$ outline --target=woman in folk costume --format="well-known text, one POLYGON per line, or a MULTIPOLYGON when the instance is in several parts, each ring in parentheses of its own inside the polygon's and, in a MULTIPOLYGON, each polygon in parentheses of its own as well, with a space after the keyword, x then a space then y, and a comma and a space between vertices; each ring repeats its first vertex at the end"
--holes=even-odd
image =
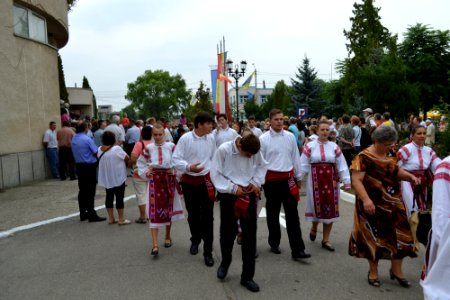
POLYGON ((153 245, 151 254, 155 256, 159 254, 158 239, 158 228, 165 226, 166 231, 164 247, 169 248, 172 244, 170 233, 171 225, 172 221, 183 219, 184 216, 179 194, 179 189, 174 170, 171 163, 172 155, 175 145, 171 142, 164 142, 164 128, 159 124, 154 125, 152 135, 155 142, 147 145, 143 155, 137 160, 138 172, 141 177, 147 177, 149 181, 147 186, 148 210, 149 221, 153 245))
POLYGON ((450 299, 450 259, 449 261, 450 253, 450 155, 437 166, 433 184, 433 195, 432 228, 431 239, 429 242, 426 253, 426 268, 421 284, 423 288, 425 299, 431 300, 444 299, 450 299))
POLYGON ((317 229, 319 222, 323 223, 323 234, 322 247, 330 251, 334 251, 334 248, 330 242, 329 239, 333 223, 339 219, 339 192, 340 190, 339 181, 344 182, 346 190, 350 188, 350 176, 346 162, 341 150, 337 144, 328 140, 330 130, 328 120, 321 120, 318 125, 318 139, 308 143, 304 148, 301 158, 301 170, 302 177, 309 172, 307 183, 307 205, 305 215, 307 221, 312 221, 312 227, 310 233, 310 238, 312 242, 316 239, 317 229))
POLYGON ((426 128, 421 125, 416 125, 411 129, 412 142, 400 148, 397 154, 399 167, 413 174, 421 179, 421 183, 415 190, 410 182, 404 181, 401 182, 402 196, 409 217, 412 211, 421 210, 421 211, 426 210, 427 187, 432 184, 432 176, 427 176, 428 171, 430 171, 434 174, 438 165, 441 161, 433 150, 429 147, 425 146, 426 132, 426 128), (414 196, 414 191, 417 193, 416 198, 418 203, 413 204, 414 196))

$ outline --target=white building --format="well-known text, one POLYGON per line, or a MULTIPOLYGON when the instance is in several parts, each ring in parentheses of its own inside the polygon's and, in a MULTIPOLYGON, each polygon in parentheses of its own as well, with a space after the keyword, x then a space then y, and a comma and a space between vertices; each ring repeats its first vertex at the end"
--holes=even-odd
MULTIPOLYGON (((238 94, 239 100, 238 99, 239 111, 239 120, 243 120, 247 119, 244 108, 245 103, 250 99, 254 98, 257 105, 261 105, 267 101, 269 94, 270 96, 274 88, 260 88, 256 89, 255 86, 251 86, 247 89, 243 89, 241 86, 238 90, 238 94)), ((233 88, 228 91, 230 106, 233 113, 233 117, 235 116, 236 106, 236 90, 237 89, 233 88)))

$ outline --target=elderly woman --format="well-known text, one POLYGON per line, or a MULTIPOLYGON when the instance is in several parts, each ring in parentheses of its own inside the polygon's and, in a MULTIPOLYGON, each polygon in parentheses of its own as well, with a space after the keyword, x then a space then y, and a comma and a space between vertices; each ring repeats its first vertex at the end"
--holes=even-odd
POLYGON ((344 182, 347 189, 350 189, 350 177, 346 161, 339 146, 334 142, 328 140, 330 129, 329 122, 325 119, 318 122, 318 139, 310 142, 304 147, 301 159, 301 177, 309 173, 307 184, 307 205, 305 215, 307 221, 312 221, 312 227, 310 233, 310 238, 313 242, 316 238, 318 223, 323 223, 323 231, 322 248, 331 251, 335 250, 329 239, 333 223, 339 219, 339 181, 344 182))
POLYGON ((396 157, 390 155, 390 151, 394 146, 397 140, 397 133, 393 127, 382 125, 373 132, 372 137, 374 144, 359 153, 352 162, 352 184, 356 193, 356 197, 353 229, 349 240, 349 255, 367 259, 369 263, 368 283, 378 288, 381 284, 378 278, 378 260, 383 259, 391 259, 390 278, 398 281, 401 286, 410 287, 410 282, 405 279, 402 269, 403 258, 407 256, 416 257, 413 240, 408 220, 405 206, 401 198, 400 180, 409 181, 416 185, 420 183, 420 179, 398 167, 396 157))
POLYGON ((408 217, 413 210, 426 210, 427 187, 432 184, 432 178, 427 178, 427 171, 431 171, 434 175, 437 166, 441 161, 433 150, 429 147, 425 146, 426 132, 426 128, 421 125, 414 125, 411 130, 412 142, 404 146, 398 151, 397 156, 399 160, 398 165, 402 168, 413 174, 421 179, 421 184, 419 189, 414 189, 413 185, 406 181, 401 181, 402 197, 407 209, 408 217), (416 197, 418 203, 413 204, 415 193, 417 194, 416 197))

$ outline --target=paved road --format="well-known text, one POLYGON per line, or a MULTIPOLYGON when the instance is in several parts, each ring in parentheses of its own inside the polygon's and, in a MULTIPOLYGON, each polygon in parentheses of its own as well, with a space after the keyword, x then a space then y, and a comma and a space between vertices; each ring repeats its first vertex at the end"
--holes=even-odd
MULTIPOLYGON (((342 219, 333 227, 332 240, 337 252, 331 253, 320 248, 320 231, 317 242, 305 241, 312 258, 304 262, 291 261, 287 237, 284 229, 281 247, 283 252, 280 256, 270 253, 267 244, 267 228, 265 218, 258 219, 258 244, 259 256, 257 260, 255 280, 261 287, 261 292, 254 294, 239 285, 241 262, 239 245, 234 248, 234 260, 226 280, 222 282, 216 278, 217 265, 220 260, 220 250, 218 241, 219 217, 219 206, 215 206, 215 231, 214 254, 217 263, 212 269, 204 266, 201 254, 194 256, 189 254, 189 230, 186 220, 174 223, 172 236, 175 245, 169 249, 161 248, 159 257, 155 259, 150 256, 151 241, 147 225, 135 224, 124 226, 82 222, 76 217, 18 232, 0 239, 0 299, 278 299, 423 299, 422 290, 418 282, 422 259, 405 259, 404 272, 414 285, 407 290, 388 278, 389 264, 386 260, 380 263, 380 278, 383 287, 377 289, 368 285, 366 280, 368 267, 366 261, 348 256, 347 251, 348 236, 352 225, 353 205, 342 201, 341 208, 342 219)), ((0 194, 0 234, 19 226, 77 213, 77 182, 49 180, 27 186, 8 190, 0 194)), ((126 216, 134 220, 138 215, 136 202, 132 199, 126 203, 126 216)), ((99 187, 97 195, 96 205, 102 205, 105 193, 99 187)), ((303 235, 306 239, 310 224, 302 221, 303 235)), ((127 188, 127 196, 134 193, 131 182, 127 188)), ((304 212, 304 202, 300 203, 300 211, 304 212)), ((163 243, 162 232, 159 243, 163 243)), ((98 213, 105 215, 104 209, 98 213)))

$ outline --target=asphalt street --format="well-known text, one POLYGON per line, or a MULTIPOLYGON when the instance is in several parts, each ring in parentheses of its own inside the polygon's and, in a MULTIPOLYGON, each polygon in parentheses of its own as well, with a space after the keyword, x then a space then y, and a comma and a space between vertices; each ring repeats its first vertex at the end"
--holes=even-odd
MULTIPOLYGON (((306 261, 292 261, 286 231, 282 228, 281 255, 270 253, 267 241, 268 232, 265 217, 258 218, 258 253, 255 280, 261 287, 260 293, 251 293, 239 284, 242 263, 239 245, 235 245, 232 264, 225 280, 220 282, 215 275, 220 262, 219 231, 219 206, 215 205, 214 267, 205 267, 201 253, 193 257, 189 252, 190 236, 186 219, 173 224, 172 231, 173 246, 167 249, 163 247, 164 233, 160 232, 160 254, 156 259, 150 255, 151 241, 148 226, 134 223, 127 226, 109 225, 105 222, 96 223, 80 222, 77 214, 77 181, 68 181, 48 180, 0 192, 0 299, 321 299, 424 299, 419 280, 423 259, 423 248, 417 259, 406 258, 404 262, 404 274, 412 283, 411 288, 404 288, 389 279, 389 261, 380 261, 379 276, 382 284, 380 288, 370 287, 367 282, 368 265, 366 260, 351 257, 347 254, 348 240, 353 221, 353 204, 341 201, 341 220, 334 225, 331 238, 337 252, 331 253, 321 248, 321 227, 316 242, 309 241, 308 235, 310 224, 304 221, 304 195, 299 206, 299 212, 303 234, 307 249, 313 256, 306 261), (20 227, 39 222, 38 226, 20 227)), ((128 182, 126 194, 131 199, 126 203, 125 214, 132 221, 139 216, 132 183, 128 182)), ((97 188, 96 207, 104 204, 105 191, 97 188)), ((98 214, 106 216, 105 209, 100 209, 98 214)))

